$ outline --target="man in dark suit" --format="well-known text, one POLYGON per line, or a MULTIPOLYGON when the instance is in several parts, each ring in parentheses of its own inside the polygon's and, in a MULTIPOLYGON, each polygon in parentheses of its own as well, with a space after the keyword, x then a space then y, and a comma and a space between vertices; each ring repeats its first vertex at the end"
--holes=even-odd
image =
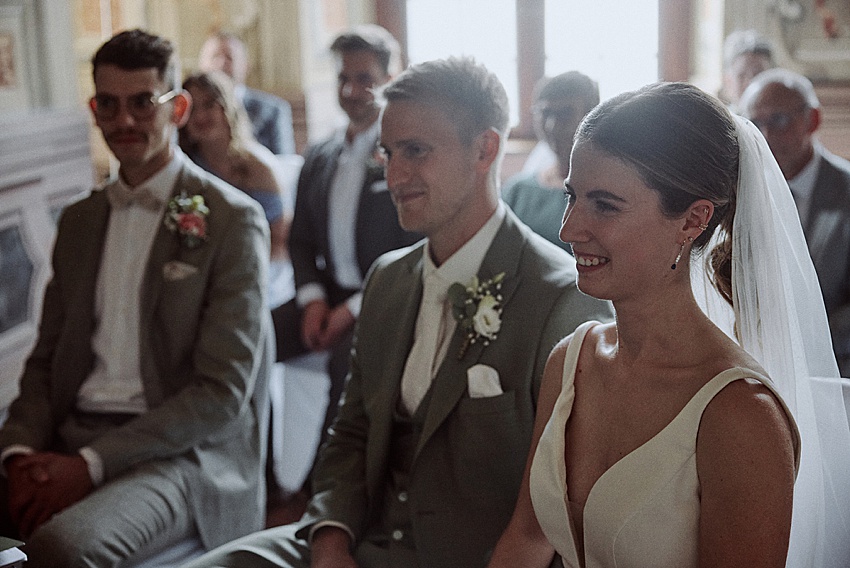
POLYGON ((788 183, 798 209, 809 249, 819 280, 828 317, 835 352, 842 377, 850 376, 850 162, 829 152, 814 136, 821 120, 819 101, 811 82, 799 74, 783 69, 771 69, 757 76, 741 97, 741 109, 762 131, 788 183))
POLYGON ((387 82, 400 66, 398 42, 384 29, 375 25, 362 25, 338 36, 331 46, 338 68, 338 102, 350 120, 345 128, 307 150, 298 185, 295 209, 289 243, 296 288, 296 299, 273 311, 278 347, 277 360, 283 361, 310 351, 331 351, 328 369, 331 381, 328 404, 322 429, 322 442, 335 415, 347 374, 352 330, 360 309, 362 281, 372 263, 385 252, 411 244, 422 237, 400 227, 377 152, 380 108, 372 92, 387 82))
POLYGON ((28 567, 114 566, 143 557, 187 537, 198 536, 208 548, 261 527, 264 519, 264 470, 267 368, 270 363, 270 323, 264 308, 270 237, 262 211, 249 197, 194 166, 174 144, 176 129, 187 119, 192 100, 179 87, 176 57, 169 41, 138 30, 119 33, 100 48, 93 58, 95 94, 90 103, 94 119, 120 165, 118 178, 66 210, 60 220, 53 258, 53 275, 45 293, 39 337, 21 378, 20 392, 0 433, 0 446, 6 478, 4 531, 15 530, 27 540, 28 567))
POLYGON ((245 86, 248 69, 248 61, 246 45, 237 37, 225 32, 218 32, 208 37, 202 47, 199 57, 199 68, 205 72, 217 71, 225 73, 233 80, 237 96, 245 108, 252 124, 255 138, 275 154, 292 154, 296 152, 293 129, 291 107, 288 102, 274 95, 245 86))
POLYGON ((508 126, 508 98, 494 74, 469 59, 451 59, 412 66, 386 88, 387 105, 382 115, 381 145, 387 158, 387 179, 402 227, 424 233, 428 241, 382 256, 369 272, 352 355, 350 380, 328 443, 323 447, 314 480, 316 492, 300 522, 251 535, 208 554, 190 567, 215 566, 379 567, 482 568, 510 517, 526 461, 541 376, 549 353, 557 341, 587 319, 610 319, 610 305, 581 294, 575 286, 575 261, 564 251, 530 231, 500 200, 497 177, 508 126))

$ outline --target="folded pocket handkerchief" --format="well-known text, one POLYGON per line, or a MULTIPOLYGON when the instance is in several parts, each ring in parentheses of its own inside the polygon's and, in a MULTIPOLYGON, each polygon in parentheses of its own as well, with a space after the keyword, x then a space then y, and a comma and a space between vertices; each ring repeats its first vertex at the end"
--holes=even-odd
POLYGON ((370 189, 371 193, 378 193, 388 191, 388 185, 386 180, 378 180, 371 184, 370 189))
POLYGON ((467 369, 468 385, 468 391, 470 398, 481 398, 497 396, 503 394, 497 370, 489 366, 481 364, 477 364, 467 369))
POLYGON ((167 281, 175 281, 182 280, 197 273, 198 272, 198 268, 190 264, 180 261, 173 260, 168 262, 163 265, 163 278, 167 281))

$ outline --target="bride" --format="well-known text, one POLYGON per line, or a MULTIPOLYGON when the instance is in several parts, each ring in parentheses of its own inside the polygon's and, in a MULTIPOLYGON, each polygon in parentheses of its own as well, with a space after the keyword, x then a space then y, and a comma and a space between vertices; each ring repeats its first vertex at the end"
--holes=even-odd
POLYGON ((613 324, 587 323, 555 347, 544 373, 532 446, 514 516, 495 550, 489 567, 512 566, 547 567, 557 552, 567 568, 681 567, 837 567, 850 565, 850 489, 846 480, 850 459, 850 434, 838 380, 812 382, 811 377, 838 377, 821 296, 790 192, 759 131, 750 123, 733 117, 714 99, 687 83, 655 84, 604 102, 589 114, 577 131, 566 188, 567 206, 560 238, 572 245, 579 269, 578 286, 585 294, 613 301, 617 317, 613 324))

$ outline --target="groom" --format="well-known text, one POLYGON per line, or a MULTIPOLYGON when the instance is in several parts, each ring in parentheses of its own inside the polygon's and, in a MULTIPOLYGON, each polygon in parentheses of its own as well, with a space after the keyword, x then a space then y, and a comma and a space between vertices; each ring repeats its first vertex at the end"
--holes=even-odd
POLYGON ((610 319, 609 305, 583 295, 576 289, 574 261, 567 253, 529 231, 500 200, 497 179, 508 123, 508 100, 504 89, 493 73, 469 59, 448 59, 410 67, 383 91, 388 101, 382 117, 381 145, 387 158, 387 180, 403 229, 426 234, 427 241, 380 257, 369 273, 354 344, 348 386, 328 443, 323 446, 314 479, 314 496, 300 522, 248 536, 210 553, 189 566, 314 566, 483 567, 511 514, 526 461, 541 375, 549 352, 558 340, 587 319, 610 319))

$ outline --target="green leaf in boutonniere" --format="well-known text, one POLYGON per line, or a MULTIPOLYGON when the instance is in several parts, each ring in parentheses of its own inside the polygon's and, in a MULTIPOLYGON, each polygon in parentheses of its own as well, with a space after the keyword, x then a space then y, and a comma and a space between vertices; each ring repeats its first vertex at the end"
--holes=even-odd
POLYGON ((502 299, 501 288, 505 273, 503 272, 492 278, 482 281, 474 276, 467 286, 456 282, 450 286, 447 292, 448 298, 452 307, 452 314, 465 335, 463 343, 457 357, 462 359, 470 345, 480 341, 486 346, 496 340, 501 327, 502 299))

